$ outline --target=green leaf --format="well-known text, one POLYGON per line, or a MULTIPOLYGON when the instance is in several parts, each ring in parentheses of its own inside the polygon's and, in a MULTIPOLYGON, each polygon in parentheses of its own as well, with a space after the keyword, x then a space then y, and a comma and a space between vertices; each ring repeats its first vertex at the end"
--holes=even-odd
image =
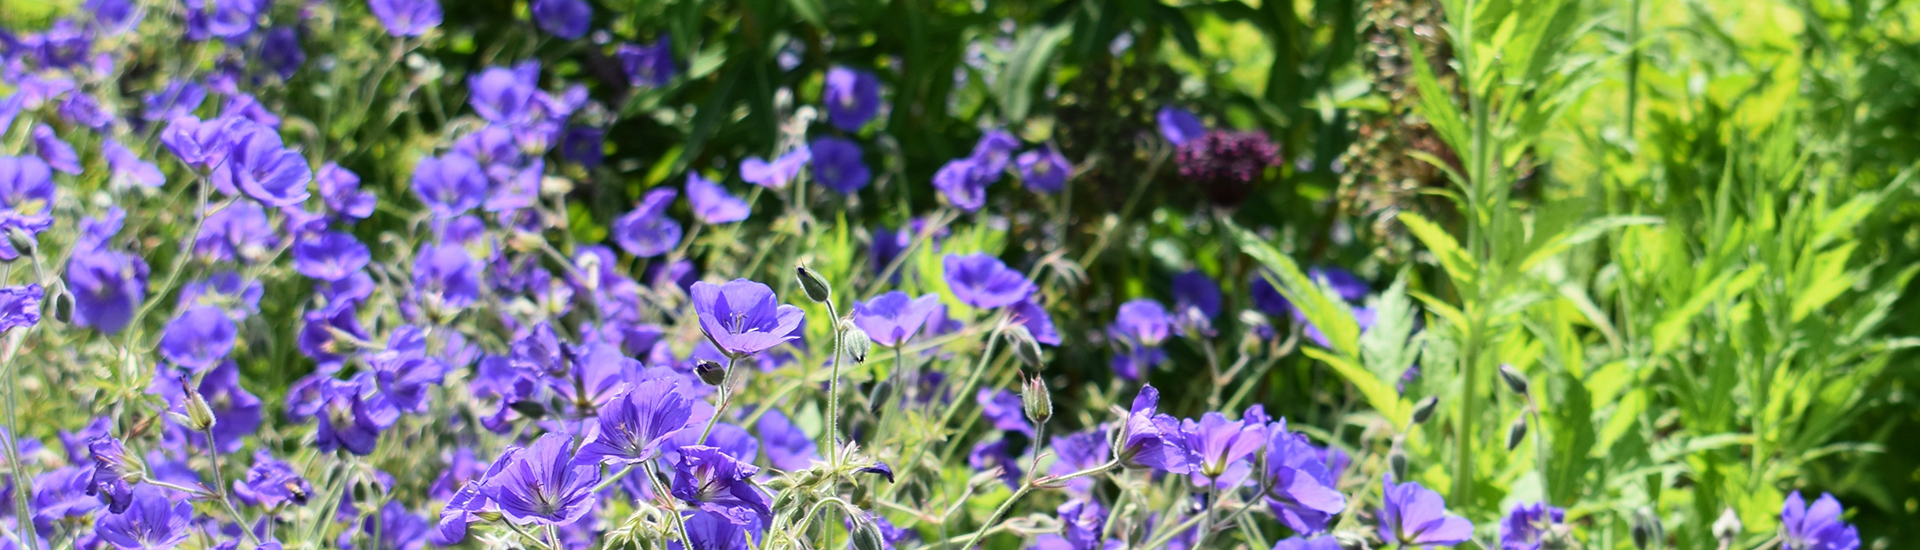
POLYGON ((822 27, 826 26, 826 9, 821 0, 788 0, 796 15, 806 22, 815 26, 822 27))
POLYGON ((1363 368, 1345 359, 1315 347, 1308 346, 1301 348, 1302 353, 1313 359, 1325 362, 1358 390, 1369 405, 1386 417, 1397 427, 1405 427, 1410 419, 1405 415, 1411 412, 1404 408, 1399 394, 1394 386, 1381 381, 1363 368))
POLYGON ((1337 298, 1337 294, 1331 289, 1309 278, 1293 260, 1267 244, 1258 236, 1229 221, 1225 225, 1232 233, 1241 250, 1253 257, 1267 268, 1269 281, 1323 334, 1342 357, 1357 360, 1360 355, 1358 340, 1360 330, 1348 306, 1337 298))
POLYGON ((1414 105, 1414 112, 1424 117, 1446 143, 1455 151, 1465 151, 1469 149, 1468 128, 1460 111, 1453 101, 1453 94, 1439 83, 1433 70, 1429 65, 1419 40, 1403 32, 1401 43, 1408 45, 1411 51, 1406 57, 1412 62, 1415 85, 1419 96, 1414 105))
POLYGON ((1361 335, 1360 344, 1362 363, 1378 378, 1384 382, 1396 381, 1406 369, 1417 361, 1420 349, 1408 343, 1414 328, 1414 310, 1407 292, 1408 272, 1404 267, 1388 290, 1368 302, 1375 314, 1375 321, 1372 327, 1361 335))
POLYGON ((1463 288, 1472 286, 1478 269, 1476 263, 1449 233, 1416 213, 1408 211, 1399 213, 1398 220, 1437 257, 1441 265, 1457 287, 1463 288))
POLYGON ((1604 235, 1611 229, 1636 225, 1653 225, 1664 223, 1661 218, 1649 216, 1608 216, 1589 221, 1573 231, 1556 234, 1538 247, 1521 262, 1520 271, 1529 271, 1546 260, 1575 246, 1589 242, 1604 235))
POLYGON ((1686 333, 1687 324, 1710 303, 1723 297, 1736 295, 1751 287, 1765 271, 1763 266, 1754 266, 1740 272, 1726 272, 1717 277, 1704 288, 1694 294, 1682 307, 1668 312, 1654 327, 1654 350, 1656 354, 1664 354, 1674 349, 1686 333))
POLYGON ((1035 26, 1023 32, 1017 42, 1014 51, 1009 55, 1003 72, 995 83, 995 95, 1001 106, 1002 114, 1008 122, 1024 121, 1031 110, 1033 95, 1043 73, 1050 63, 1056 49, 1071 34, 1072 26, 1063 25, 1058 27, 1035 26))

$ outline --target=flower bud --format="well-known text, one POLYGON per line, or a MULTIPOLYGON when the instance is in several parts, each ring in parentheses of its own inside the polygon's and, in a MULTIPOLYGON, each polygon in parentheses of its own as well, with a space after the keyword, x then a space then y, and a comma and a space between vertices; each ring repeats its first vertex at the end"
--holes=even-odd
POLYGON ((524 416, 533 419, 538 419, 542 418, 546 415, 547 411, 546 407, 537 401, 525 400, 510 402, 508 407, 524 416))
POLYGON ((1634 546, 1640 550, 1645 550, 1649 548, 1657 548, 1662 542, 1664 538, 1664 530, 1659 519, 1650 507, 1642 506, 1634 512, 1631 520, 1630 533, 1634 546))
POLYGON ((1389 453, 1388 457, 1390 467, 1393 473, 1395 479, 1404 480, 1409 478, 1409 461, 1405 452, 1396 445, 1389 453))
POLYGON ((1413 424, 1422 424, 1429 420, 1437 409, 1439 400, 1437 396, 1430 396, 1416 403, 1411 419, 1413 424))
POLYGON ((68 292, 61 291, 53 293, 53 310, 54 318, 62 323, 71 323, 73 318, 74 302, 74 297, 68 292))
POLYGON ((894 383, 892 378, 878 381, 869 392, 869 412, 877 416, 884 407, 894 391, 894 383))
POLYGON ((582 254, 576 260, 576 267, 582 278, 581 284, 589 291, 599 289, 600 281, 602 262, 601 258, 595 254, 582 254))
POLYGON ((1731 507, 1725 509, 1716 522, 1712 523, 1712 532, 1717 540, 1721 543, 1721 548, 1730 548, 1735 540, 1743 531, 1744 527, 1738 516, 1731 507))
POLYGON ((1516 394, 1524 396, 1528 394, 1529 388, 1527 378, 1510 364, 1502 364, 1498 371, 1501 378, 1510 390, 1516 394))
POLYGON ((1005 337, 1013 348, 1014 354, 1023 362, 1036 370, 1044 367, 1044 356, 1039 344, 1034 338, 1029 330, 1024 325, 1015 325, 1006 330, 1005 337))
POLYGON ((712 386, 721 386, 725 381, 725 370, 719 363, 708 360, 699 360, 694 369, 700 380, 712 386))
POLYGON ((1528 428, 1525 415, 1516 418, 1514 423, 1509 428, 1506 439, 1506 446, 1509 451, 1515 450, 1524 440, 1527 434, 1528 428))
POLYGON ((849 319, 841 322, 843 344, 846 352, 855 363, 863 363, 871 350, 872 342, 869 335, 863 330, 854 325, 849 319))
POLYGON ((854 550, 882 550, 886 547, 877 525, 866 513, 849 510, 851 527, 850 531, 851 545, 854 550))
POLYGON ((1023 387, 1021 396, 1024 410, 1027 418, 1036 426, 1043 425, 1050 419, 1053 413, 1053 409, 1049 392, 1042 378, 1038 376, 1028 378, 1023 387))
POLYGON ((831 287, 818 273, 799 265, 796 269, 796 277, 808 298, 817 303, 827 303, 831 298, 831 287))
POLYGON ((1335 541, 1342 550, 1367 550, 1369 547, 1365 538, 1358 534, 1347 531, 1339 531, 1331 534, 1335 541))
POLYGON ((36 242, 32 235, 27 233, 19 227, 8 227, 6 230, 6 237, 9 243, 18 253, 20 257, 33 256, 36 242))
POLYGON ((183 406, 185 410, 184 416, 175 412, 175 419, 190 429, 197 431, 204 431, 210 429, 216 422, 213 411, 208 403, 192 383, 191 376, 183 375, 179 381, 185 394, 183 406))

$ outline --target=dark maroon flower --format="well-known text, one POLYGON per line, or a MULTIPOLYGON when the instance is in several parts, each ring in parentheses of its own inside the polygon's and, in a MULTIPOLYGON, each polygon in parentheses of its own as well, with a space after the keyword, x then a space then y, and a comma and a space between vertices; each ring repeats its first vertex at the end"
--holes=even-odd
POLYGON ((1214 204, 1225 207, 1237 206, 1250 196, 1264 169, 1279 162, 1279 149, 1263 131, 1239 132, 1216 130, 1180 145, 1177 158, 1180 175, 1198 186, 1200 191, 1214 204))

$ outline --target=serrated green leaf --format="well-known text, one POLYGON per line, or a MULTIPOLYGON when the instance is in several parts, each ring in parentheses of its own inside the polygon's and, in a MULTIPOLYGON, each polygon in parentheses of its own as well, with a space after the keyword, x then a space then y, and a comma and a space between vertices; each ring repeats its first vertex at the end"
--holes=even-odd
POLYGON ((1400 213, 1396 218, 1437 257, 1442 267, 1458 287, 1471 287, 1477 272, 1477 264, 1460 246, 1454 238, 1443 229, 1417 214, 1410 211, 1400 213))

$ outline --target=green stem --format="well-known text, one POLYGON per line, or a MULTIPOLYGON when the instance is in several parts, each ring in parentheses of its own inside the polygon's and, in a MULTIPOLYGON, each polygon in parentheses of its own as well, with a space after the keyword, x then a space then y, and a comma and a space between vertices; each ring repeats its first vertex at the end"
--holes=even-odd
POLYGON ((839 451, 838 434, 841 414, 838 405, 840 373, 842 364, 843 338, 844 331, 840 328, 840 319, 830 296, 826 303, 833 326, 834 346, 831 352, 832 369, 828 392, 829 403, 826 412, 828 429, 827 446, 824 450, 828 452, 827 462, 838 475, 839 451))
POLYGON ((247 521, 233 504, 220 465, 220 452, 217 448, 210 424, 201 430, 207 439, 207 449, 212 465, 211 470, 215 482, 214 493, 235 521, 240 523, 240 529, 246 536, 248 540, 258 546, 260 542, 253 532, 251 523, 247 521))
POLYGON ((719 388, 719 402, 713 415, 709 420, 696 444, 704 445, 714 426, 724 414, 732 400, 732 377, 737 360, 730 355, 724 372, 722 384, 719 388))
MULTIPOLYGON (((27 495, 31 492, 28 477, 23 475, 24 469, 18 453, 16 442, 21 433, 16 413, 18 378, 14 362, 24 334, 17 329, 7 331, 4 358, 0 358, 0 368, 7 371, 7 387, 5 395, 6 433, 3 438, 6 457, 15 488, 13 492, 16 518, 33 518, 32 507, 27 495)), ((29 535, 22 538, 28 550, 37 550, 37 537, 29 535)))

